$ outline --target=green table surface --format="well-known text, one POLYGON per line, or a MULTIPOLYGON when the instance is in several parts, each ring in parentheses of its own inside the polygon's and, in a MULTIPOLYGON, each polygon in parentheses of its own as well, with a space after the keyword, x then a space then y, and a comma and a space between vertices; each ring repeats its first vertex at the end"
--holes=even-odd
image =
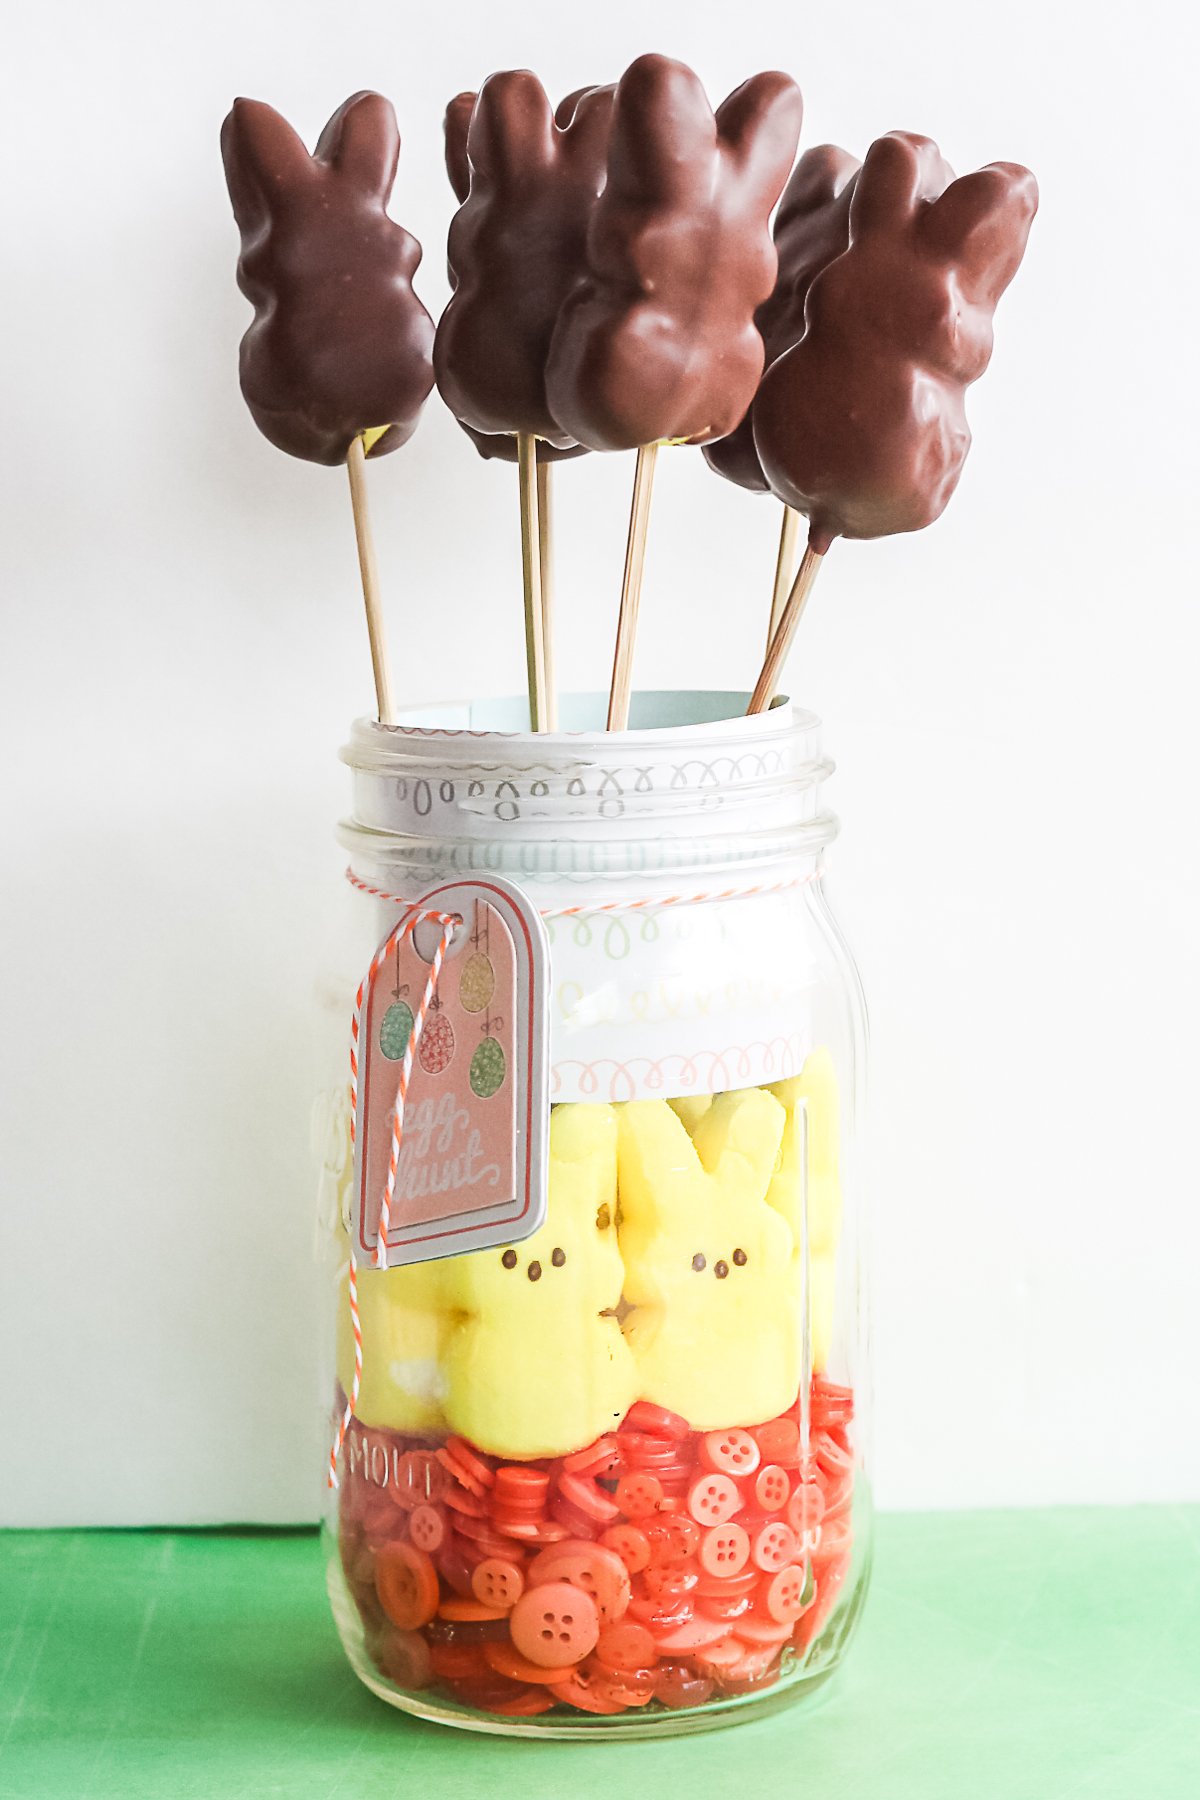
POLYGON ((1200 1507, 883 1516, 871 1600, 845 1667, 815 1700, 773 1718, 691 1738, 620 1744, 505 1742, 407 1721, 361 1688, 342 1659, 327 1610, 316 1536, 305 1532, 93 1532, 0 1534, 0 1795, 5 1800, 336 1800, 372 1800, 376 1796, 592 1796, 796 1796, 824 1800, 1170 1800, 1200 1796, 1200 1507))

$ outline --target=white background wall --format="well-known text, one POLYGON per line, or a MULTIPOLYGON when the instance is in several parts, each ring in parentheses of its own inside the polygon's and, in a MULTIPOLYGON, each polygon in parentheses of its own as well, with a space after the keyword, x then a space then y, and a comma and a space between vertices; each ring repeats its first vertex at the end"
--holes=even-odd
MULTIPOLYGON (((836 549, 805 624, 789 683, 826 721, 844 830, 832 881, 872 999, 880 1496, 893 1507, 1197 1497, 1200 1222, 1196 1178, 1197 850, 1196 281, 1193 11, 1148 0, 1118 29, 1110 11, 1070 0, 739 7, 670 3, 416 5, 46 0, 10 14, 2 308, 3 1058, 0 1518, 13 1522, 299 1519, 313 1515, 308 1029, 311 985, 343 861, 331 836, 347 787, 334 752, 371 695, 344 481, 274 452, 251 426, 236 388, 236 343, 246 323, 216 133, 235 92, 271 99, 309 138, 353 88, 375 85, 396 99, 406 143, 393 209, 426 243, 421 295, 437 311, 450 198, 440 162, 443 102, 497 66, 534 65, 554 93, 613 76, 643 48, 684 56, 719 96, 759 66, 791 68, 807 94, 806 144, 832 138, 856 149, 895 125, 933 134, 959 170, 1000 156, 1030 163, 1044 195, 1026 266, 1000 310, 995 362, 970 402, 977 445, 945 521, 918 537, 836 549)), ((513 478, 480 462, 435 402, 414 443, 372 476, 401 699, 516 690, 522 670, 513 478), (442 666, 449 620, 460 667, 442 666)), ((752 682, 773 556, 776 515, 678 452, 662 459, 637 664, 645 685, 752 682)), ((591 458, 561 482, 563 682, 598 686, 609 656, 631 461, 591 458)))

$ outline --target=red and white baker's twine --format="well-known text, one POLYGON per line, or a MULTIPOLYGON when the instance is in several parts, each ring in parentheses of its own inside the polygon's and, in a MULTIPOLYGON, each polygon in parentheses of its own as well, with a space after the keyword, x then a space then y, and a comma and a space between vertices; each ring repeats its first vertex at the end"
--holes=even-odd
MULTIPOLYGON (((350 1073, 350 1124, 352 1149, 355 1143, 359 1069, 358 1060, 360 1021, 364 998, 378 970, 398 943, 408 937, 419 923, 433 922, 443 928, 405 1051, 392 1116, 392 1130, 387 1179, 381 1205, 374 1262, 377 1269, 387 1268, 387 1244, 402 1138, 404 1109, 416 1050, 455 926, 461 922, 460 916, 434 911, 409 911, 376 952, 356 994, 351 1030, 350 1073)), ((820 872, 819 868, 789 881, 750 885, 709 892, 588 903, 539 909, 542 917, 549 918, 704 903, 778 893, 809 884, 820 872)), ((328 1487, 338 1487, 337 1463, 350 1423, 356 1411, 361 1385, 363 1350, 357 1286, 357 1265, 352 1240, 349 1251, 348 1298, 354 1346, 354 1368, 351 1386, 330 1453, 328 1487)), ((408 909, 412 901, 366 883, 347 867, 344 877, 358 891, 408 909)))
MULTIPOLYGON (((616 900, 608 902, 586 902, 573 905, 537 909, 542 918, 572 917, 587 913, 607 913, 623 910, 647 910, 655 908, 723 901, 730 899, 774 894, 809 884, 822 872, 819 868, 793 879, 769 884, 758 884, 698 893, 616 900)), ((364 893, 404 907, 412 906, 410 900, 369 884, 360 878, 348 867, 345 872, 345 878, 351 886, 364 893)))
MULTIPOLYGON (((359 1068, 358 1059, 361 1011, 372 980, 393 949, 423 923, 434 923, 442 927, 422 996, 407 1041, 391 1116, 391 1137, 387 1177, 380 1207, 374 1262, 377 1269, 387 1268, 387 1246, 403 1133, 403 1117, 416 1050, 437 986, 443 962, 461 916, 432 910, 412 912, 397 925, 377 951, 357 991, 351 1027, 350 1066, 350 1129, 352 1150, 355 1142, 359 1068)), ((331 1449, 327 1485, 338 1487, 337 1461, 358 1402, 362 1376, 363 1352, 357 1285, 357 1263, 351 1238, 349 1249, 348 1298, 354 1346, 354 1370, 351 1385, 331 1449)))

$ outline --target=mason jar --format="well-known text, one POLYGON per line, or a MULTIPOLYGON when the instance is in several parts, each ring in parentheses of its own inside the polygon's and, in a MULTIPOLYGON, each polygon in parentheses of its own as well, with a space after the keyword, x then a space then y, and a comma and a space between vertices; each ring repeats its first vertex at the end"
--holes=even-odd
MULTIPOLYGON (((837 1668, 863 1601, 870 1566, 869 1407, 857 1139, 867 1034, 859 980, 825 893, 825 854, 838 826, 826 806, 819 720, 787 702, 748 718, 742 693, 641 693, 628 732, 605 733, 603 696, 564 697, 559 732, 530 735, 523 700, 472 702, 415 713, 394 728, 360 720, 343 755, 352 772, 344 943, 323 987, 329 1064, 315 1119, 322 1160, 321 1238, 329 1269, 329 1450, 324 1535, 332 1609, 349 1659, 368 1688, 405 1712, 471 1730, 533 1736, 651 1735, 711 1728, 801 1701, 837 1668), (513 884, 545 927, 548 1070, 538 1103, 548 1174, 545 1222, 488 1247, 380 1269, 353 1252, 354 1084, 346 1056, 363 974, 423 895, 486 876, 513 884)), ((454 1068, 495 1039, 493 970, 477 938, 456 944, 449 924, 430 1010, 400 987, 370 1045, 399 1080, 402 1039, 428 1093, 454 1068)))

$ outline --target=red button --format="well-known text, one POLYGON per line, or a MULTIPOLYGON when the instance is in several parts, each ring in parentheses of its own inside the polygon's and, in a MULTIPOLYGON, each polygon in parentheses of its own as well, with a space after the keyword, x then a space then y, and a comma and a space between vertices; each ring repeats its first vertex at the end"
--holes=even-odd
POLYGON ((415 1630, 433 1617, 438 1605, 439 1586, 437 1573, 431 1560, 423 1551, 407 1543, 394 1543, 382 1550, 376 1560, 375 1581, 380 1604, 391 1622, 403 1630, 415 1630))
POLYGON ((485 1487, 491 1487, 494 1480, 494 1471, 490 1464, 482 1459, 464 1439, 452 1436, 446 1439, 443 1449, 453 1459, 457 1470, 463 1470, 472 1478, 485 1487))
POLYGON ((409 1523, 411 1541, 420 1549, 426 1552, 433 1552, 440 1548, 446 1537, 446 1528, 442 1514, 436 1508, 423 1503, 411 1512, 409 1523))
POLYGON ((702 1535, 701 1527, 686 1513, 657 1517, 646 1525, 645 1534, 650 1546, 650 1561, 655 1565, 686 1560, 698 1550, 702 1535))
POLYGON ((520 1510, 540 1510, 546 1500, 549 1488, 549 1477, 545 1472, 514 1465, 503 1465, 495 1471, 492 1498, 493 1508, 505 1507, 520 1510))
POLYGON ((552 1690, 559 1700, 582 1711, 599 1715, 615 1715, 625 1710, 624 1704, 610 1697, 602 1668, 595 1671, 575 1670, 552 1690))
POLYGON ((694 1569, 682 1564, 660 1564, 649 1567, 642 1574, 641 1585, 647 1595, 662 1602, 665 1610, 670 1610, 691 1593, 698 1581, 698 1574, 694 1569))
POLYGON ((568 1472, 594 1475, 615 1468, 619 1460, 620 1453, 617 1438, 607 1434, 590 1445, 565 1457, 562 1464, 563 1469, 568 1472))
POLYGON ((790 1527, 781 1520, 774 1520, 760 1528, 755 1534, 751 1547, 751 1556, 755 1565, 764 1572, 775 1573, 793 1561, 798 1549, 796 1535, 790 1527))
POLYGON ((728 1522, 714 1526, 706 1532, 699 1549, 699 1562, 708 1575, 716 1577, 737 1576, 745 1567, 750 1555, 750 1539, 744 1528, 735 1522, 728 1522))
POLYGON ((699 1608, 706 1616, 729 1623, 745 1616, 751 1608, 753 1596, 750 1592, 725 1596, 711 1595, 700 1598, 699 1608))
POLYGON ((706 1433, 700 1442, 700 1461, 708 1469, 734 1476, 748 1475, 758 1468, 761 1458, 760 1447, 750 1432, 740 1429, 729 1429, 724 1431, 706 1433))
POLYGON ((739 1596, 752 1593, 760 1583, 760 1573, 752 1568, 740 1574, 730 1577, 715 1577, 702 1572, 697 1584, 696 1593, 703 1601, 715 1597, 721 1598, 739 1596))
POLYGON ((652 1667, 658 1660, 658 1652, 653 1635, 646 1626, 628 1620, 605 1626, 600 1631, 595 1653, 597 1660, 610 1669, 621 1670, 640 1670, 652 1667))
POLYGON ((540 1685, 554 1683, 562 1679, 563 1672, 561 1668, 540 1664, 524 1656, 510 1643, 500 1640, 484 1644, 483 1648, 487 1666, 492 1670, 512 1680, 540 1685))
POLYGON ((680 1415, 648 1401, 639 1400, 631 1407, 624 1421, 624 1426, 632 1430, 681 1440, 687 1437, 690 1431, 689 1422, 680 1415))
POLYGON ((741 1506, 741 1494, 734 1481, 727 1474, 711 1473, 703 1476, 693 1483, 688 1492, 688 1510, 698 1523, 708 1526, 721 1524, 732 1518, 741 1506))
POLYGON ((438 1619, 463 1624, 481 1624, 506 1619, 507 1609, 494 1606, 474 1598, 454 1598, 443 1599, 437 1608, 438 1619))
POLYGON ((523 1717, 534 1716, 552 1709, 558 1702, 557 1691, 544 1688, 530 1687, 518 1691, 512 1698, 481 1702, 481 1709, 490 1711, 501 1716, 523 1717))
POLYGON ((715 1620, 697 1614, 675 1628, 656 1635, 660 1652, 677 1653, 691 1653, 727 1637, 730 1627, 723 1621, 715 1620))
POLYGON ((476 1566, 472 1576, 472 1586, 475 1597, 489 1608, 507 1610, 514 1606, 524 1590, 525 1582, 521 1568, 517 1563, 501 1558, 487 1558, 476 1566))
POLYGON ((510 1630, 515 1647, 532 1662, 544 1668, 566 1668, 578 1662, 594 1648, 599 1635, 600 1617, 595 1603, 577 1586, 565 1581, 549 1581, 525 1592, 511 1613, 510 1630))
POLYGON ((811 1550, 815 1542, 815 1534, 825 1513, 825 1498, 817 1483, 802 1483, 792 1495, 787 1510, 788 1522, 800 1543, 807 1549, 811 1550))
POLYGON ((600 1541, 602 1545, 611 1549, 620 1557, 628 1571, 632 1574, 646 1568, 651 1561, 651 1545, 647 1534, 634 1525, 621 1523, 611 1527, 603 1533, 600 1541))
POLYGON ((558 1486, 560 1494, 565 1501, 577 1507, 590 1519, 603 1524, 608 1524, 616 1520, 622 1510, 591 1478, 564 1472, 560 1477, 558 1486))
POLYGON ((651 1473, 639 1472, 626 1475, 618 1483, 615 1495, 617 1507, 629 1518, 649 1517, 657 1511, 664 1496, 664 1491, 661 1482, 651 1473))
POLYGON ((735 1622, 732 1628, 739 1638, 753 1644, 769 1644, 778 1647, 791 1635, 792 1625, 791 1621, 781 1622, 757 1609, 753 1609, 735 1622))
POLYGON ((793 1467, 798 1460, 800 1441, 799 1427, 794 1418, 785 1415, 755 1428, 754 1434, 764 1461, 778 1462, 793 1467))
POLYGON ((815 1590, 803 1565, 791 1564, 774 1575, 766 1591, 765 1606, 771 1617, 781 1623, 792 1623, 805 1612, 815 1596, 815 1590))
POLYGON ((629 1573, 620 1557, 612 1550, 599 1544, 569 1540, 540 1552, 526 1574, 527 1589, 544 1582, 571 1584, 589 1597, 606 1623, 621 1618, 628 1606, 631 1594, 629 1573))
POLYGON ((790 1493, 790 1482, 786 1471, 777 1464, 768 1464, 760 1469, 755 1479, 755 1496, 757 1504, 765 1512, 774 1512, 784 1508, 790 1493))

